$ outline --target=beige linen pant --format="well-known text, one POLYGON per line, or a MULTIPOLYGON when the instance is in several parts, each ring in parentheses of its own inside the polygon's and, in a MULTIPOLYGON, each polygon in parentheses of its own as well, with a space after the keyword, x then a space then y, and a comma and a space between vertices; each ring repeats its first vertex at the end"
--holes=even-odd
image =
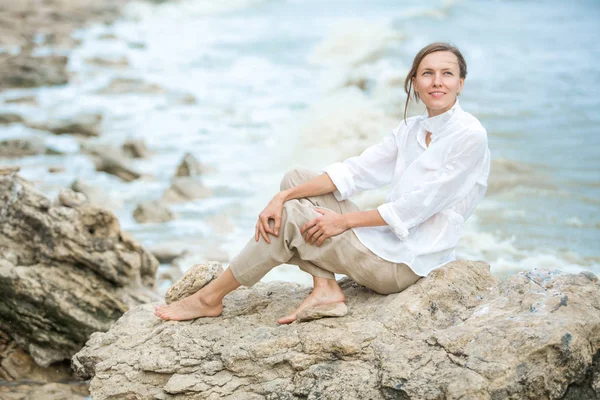
MULTIPOLYGON (((320 215, 314 207, 325 208, 341 214, 360 210, 355 204, 348 200, 338 201, 331 192, 330 194, 287 201, 284 205, 281 224, 278 237, 270 235, 270 245, 261 237, 257 243, 253 237, 239 254, 231 261, 230 268, 237 281, 242 285, 251 286, 257 282, 273 268, 283 263, 297 265, 304 271, 314 276, 330 279, 335 279, 334 273, 345 274, 358 283, 382 294, 400 292, 420 279, 407 265, 389 262, 376 255, 363 245, 351 229, 325 240, 320 247, 305 242, 300 230, 303 225, 320 215)), ((309 170, 299 170, 295 169, 286 173, 281 183, 281 191, 296 186, 319 175, 309 170)))

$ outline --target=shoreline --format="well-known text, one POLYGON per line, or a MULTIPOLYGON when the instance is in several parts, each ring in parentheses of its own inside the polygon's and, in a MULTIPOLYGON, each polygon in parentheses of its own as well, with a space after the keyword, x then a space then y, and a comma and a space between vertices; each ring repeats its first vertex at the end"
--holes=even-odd
POLYGON ((99 3, 91 0, 48 0, 15 2, 10 0, 0 0, 0 92, 7 89, 29 88, 67 84, 70 78, 67 67, 69 57, 68 52, 81 42, 72 36, 75 31, 95 23, 111 24, 121 17, 123 8, 132 0, 107 0, 99 3))

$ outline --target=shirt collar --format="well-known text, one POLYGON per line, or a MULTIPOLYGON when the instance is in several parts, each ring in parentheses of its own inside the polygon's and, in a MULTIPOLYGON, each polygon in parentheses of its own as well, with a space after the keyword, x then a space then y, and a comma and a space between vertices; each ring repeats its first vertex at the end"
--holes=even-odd
POLYGON ((461 110, 458 98, 457 97, 455 104, 447 111, 439 115, 432 117, 428 117, 427 111, 423 116, 423 118, 420 122, 422 129, 419 136, 419 141, 426 149, 425 132, 431 132, 431 140, 433 141, 443 135, 445 126, 450 120, 457 110, 461 110))

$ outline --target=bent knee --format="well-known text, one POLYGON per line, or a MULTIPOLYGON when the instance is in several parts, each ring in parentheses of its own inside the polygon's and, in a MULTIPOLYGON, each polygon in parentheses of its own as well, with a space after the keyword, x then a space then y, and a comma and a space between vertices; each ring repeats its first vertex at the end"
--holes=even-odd
POLYGON ((309 169, 301 168, 295 168, 286 172, 283 177, 280 184, 280 190, 286 190, 292 187, 298 186, 300 184, 312 178, 317 176, 317 174, 309 169))

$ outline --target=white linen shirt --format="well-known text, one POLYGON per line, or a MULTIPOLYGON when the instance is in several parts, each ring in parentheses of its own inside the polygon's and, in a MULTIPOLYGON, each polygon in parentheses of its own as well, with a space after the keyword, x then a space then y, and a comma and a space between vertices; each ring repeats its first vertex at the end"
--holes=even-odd
POLYGON ((347 199, 359 191, 376 188, 391 184, 386 203, 379 206, 377 210, 388 225, 384 226, 352 228, 361 242, 376 255, 391 262, 407 264, 417 275, 424 276, 436 268, 455 259, 455 250, 465 221, 472 213, 485 194, 490 170, 490 156, 486 130, 474 116, 462 110, 457 99, 453 107, 445 113, 429 118, 425 115, 409 118, 384 138, 382 142, 368 148, 360 155, 331 165, 324 169, 336 186, 335 196, 339 201, 347 199), (426 144, 426 131, 432 132, 429 148, 426 144))

